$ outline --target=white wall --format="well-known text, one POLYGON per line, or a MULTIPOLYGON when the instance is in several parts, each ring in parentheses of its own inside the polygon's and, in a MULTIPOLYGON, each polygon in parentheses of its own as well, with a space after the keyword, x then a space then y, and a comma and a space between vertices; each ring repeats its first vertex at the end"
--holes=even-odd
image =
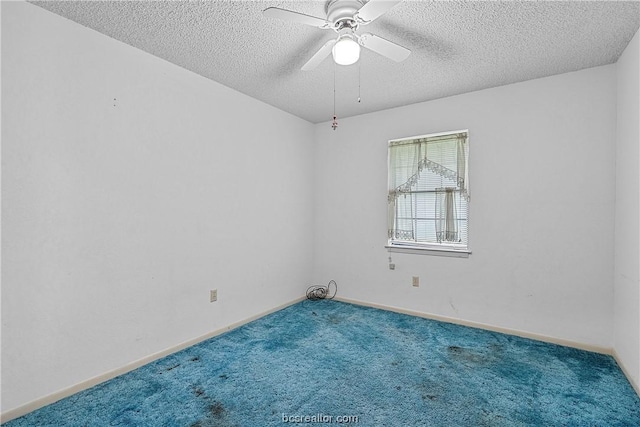
POLYGON ((529 332, 606 348, 613 346, 629 372, 637 379, 640 371, 640 322, 638 200, 638 96, 638 34, 617 66, 606 66, 345 119, 334 133, 328 123, 313 125, 27 3, 2 2, 2 412, 300 297, 312 275, 317 284, 336 279, 343 297, 529 332), (471 149, 471 256, 467 259, 387 253, 386 244, 386 143, 388 139, 456 129, 469 129, 471 149), (615 303, 611 284, 614 268, 614 216, 616 226, 615 303), (220 302, 208 303, 208 290, 218 288, 220 302), (421 287, 410 287, 413 274, 421 277, 421 287), (616 130, 618 179, 615 197, 616 130), (389 254, 398 268, 387 270, 389 254))
POLYGON ((622 364, 640 391, 640 223, 640 68, 640 31, 632 40, 617 63, 617 132, 616 177, 615 244, 614 305, 614 348, 622 364))
POLYGON ((461 95, 341 120, 335 132, 327 122, 316 126, 316 239, 314 281, 321 283, 335 278, 342 297, 516 330, 603 348, 612 348, 613 260, 616 107, 615 64, 461 95), (470 129, 470 246, 473 254, 467 259, 386 252, 387 141, 391 139, 459 129, 470 129), (411 276, 420 276, 420 288, 411 287, 411 276), (397 267, 395 271, 387 269, 390 254, 397 267))
POLYGON ((27 3, 2 2, 2 256, 2 412, 6 411, 151 354, 302 297, 309 282, 312 262, 312 167, 312 124, 27 3), (219 302, 212 304, 208 301, 210 288, 218 288, 219 302))

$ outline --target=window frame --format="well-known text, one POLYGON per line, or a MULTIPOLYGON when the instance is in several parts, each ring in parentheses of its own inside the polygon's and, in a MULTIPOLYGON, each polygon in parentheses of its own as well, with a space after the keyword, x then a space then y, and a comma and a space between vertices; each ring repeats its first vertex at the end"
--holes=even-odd
MULTIPOLYGON (((470 244, 471 238, 469 229, 471 210, 470 195, 467 200, 467 242, 465 247, 443 243, 428 243, 401 241, 393 241, 391 237, 387 237, 387 243, 384 247, 390 252, 455 257, 466 258, 472 253, 470 244)), ((462 133, 466 134, 467 148, 470 151, 469 138, 469 129, 463 129, 461 130, 441 132, 409 137, 398 138, 387 141, 387 188, 389 188, 389 183, 391 167, 391 158, 389 148, 392 143, 415 139, 431 138, 462 133)), ((469 173, 469 162, 470 153, 467 151, 467 160, 466 165, 467 173, 469 173)))

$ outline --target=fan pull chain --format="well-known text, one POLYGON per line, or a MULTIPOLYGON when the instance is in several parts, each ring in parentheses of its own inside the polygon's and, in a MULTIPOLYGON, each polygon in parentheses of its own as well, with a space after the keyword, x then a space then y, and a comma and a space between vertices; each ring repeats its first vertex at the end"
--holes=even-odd
POLYGON ((361 65, 360 67, 361 61, 358 61, 358 103, 362 102, 361 101, 361 65))
POLYGON ((333 95, 333 118, 332 127, 334 131, 336 130, 338 126, 336 112, 336 65, 334 61, 334 79, 333 84, 334 82, 333 95))

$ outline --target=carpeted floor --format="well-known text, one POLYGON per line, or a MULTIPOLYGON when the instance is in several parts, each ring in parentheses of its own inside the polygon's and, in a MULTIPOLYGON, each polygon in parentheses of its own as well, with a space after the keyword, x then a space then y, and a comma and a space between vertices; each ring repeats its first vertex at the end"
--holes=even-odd
POLYGON ((613 359, 609 356, 335 301, 304 301, 225 334, 184 350, 5 424, 9 427, 28 426, 253 426, 258 427, 291 425, 416 426, 640 426, 640 400, 613 359))

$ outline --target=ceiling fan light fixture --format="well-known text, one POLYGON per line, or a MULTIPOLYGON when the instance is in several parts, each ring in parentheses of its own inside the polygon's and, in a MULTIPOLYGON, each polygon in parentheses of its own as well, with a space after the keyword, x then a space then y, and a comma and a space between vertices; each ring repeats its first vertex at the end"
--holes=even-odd
POLYGON ((334 61, 339 65, 351 65, 358 61, 360 54, 360 45, 354 40, 352 36, 347 34, 340 37, 333 47, 332 52, 334 61))

